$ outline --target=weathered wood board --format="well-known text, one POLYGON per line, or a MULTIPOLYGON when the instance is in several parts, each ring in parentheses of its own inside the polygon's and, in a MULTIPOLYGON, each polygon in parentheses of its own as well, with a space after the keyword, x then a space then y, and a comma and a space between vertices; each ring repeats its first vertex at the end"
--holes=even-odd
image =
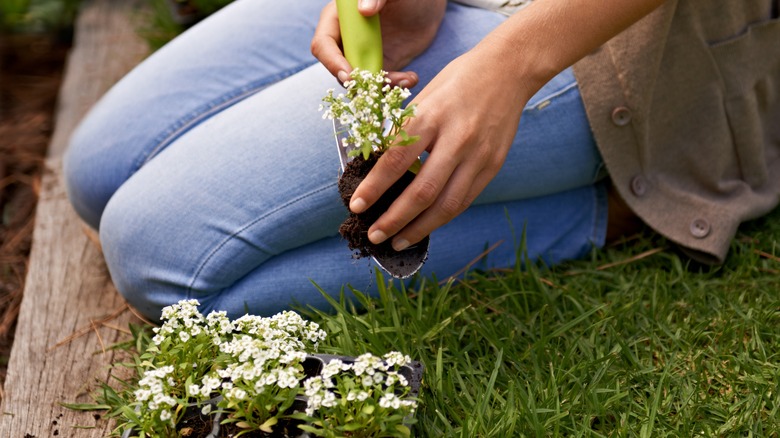
POLYGON ((75 41, 67 63, 65 77, 60 93, 56 124, 42 180, 27 279, 0 409, 0 437, 18 438, 63 437, 104 437, 110 432, 110 422, 94 412, 78 412, 61 407, 61 403, 90 402, 89 392, 100 382, 108 380, 108 366, 114 359, 113 352, 103 352, 103 348, 129 337, 116 328, 125 328, 134 317, 112 285, 97 244, 86 235, 82 224, 68 202, 61 179, 61 155, 76 124, 105 91, 148 53, 147 45, 137 34, 137 19, 145 4, 144 0, 86 0, 77 19, 75 41), (100 322, 111 318, 109 327, 100 322), (75 333, 83 335, 70 339, 75 333))

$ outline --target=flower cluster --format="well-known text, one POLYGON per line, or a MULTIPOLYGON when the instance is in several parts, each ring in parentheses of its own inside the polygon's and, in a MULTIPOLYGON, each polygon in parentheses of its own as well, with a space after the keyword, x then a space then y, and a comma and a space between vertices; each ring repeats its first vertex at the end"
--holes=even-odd
POLYGON ((184 343, 188 341, 194 336, 200 334, 204 319, 197 308, 199 303, 195 300, 186 300, 164 308, 162 314, 162 318, 165 322, 160 328, 153 328, 156 335, 152 341, 158 346, 163 343, 166 338, 172 335, 178 336, 180 341, 184 343))
POLYGON ((415 105, 410 105, 403 109, 403 103, 411 94, 408 89, 390 85, 384 71, 375 74, 367 70, 355 69, 351 74, 351 79, 343 83, 347 93, 336 93, 334 89, 329 90, 323 100, 324 104, 320 106, 324 118, 338 120, 340 124, 348 129, 348 135, 343 139, 342 146, 348 149, 350 156, 362 155, 366 160, 373 151, 383 151, 393 144, 407 145, 416 141, 419 137, 409 136, 403 128, 406 121, 415 114, 415 105))
MULTIPOLYGON (((411 362, 409 357, 397 352, 392 352, 380 357, 367 353, 360 356, 352 363, 346 363, 338 359, 333 359, 322 368, 320 374, 304 381, 304 388, 307 399, 306 415, 319 419, 314 424, 320 427, 311 430, 321 436, 339 436, 340 432, 349 430, 355 423, 359 424, 365 436, 371 436, 371 427, 382 427, 373 423, 374 418, 409 419, 417 407, 417 402, 409 397, 410 383, 398 370, 402 366, 411 362), (349 423, 342 423, 338 419, 349 419, 349 423)), ((403 425, 398 425, 399 430, 405 430, 403 425)))
POLYGON ((311 416, 319 409, 323 407, 334 407, 337 403, 337 397, 333 390, 338 389, 333 377, 340 377, 341 383, 345 383, 343 372, 352 371, 346 394, 346 401, 363 401, 373 396, 376 391, 382 394, 378 404, 384 408, 398 409, 402 406, 414 410, 417 403, 413 400, 402 400, 395 393, 396 385, 402 388, 407 388, 410 384, 404 376, 393 370, 397 366, 410 362, 408 356, 401 363, 388 358, 399 355, 404 358, 400 353, 394 352, 385 355, 385 361, 380 358, 369 353, 359 356, 353 364, 347 364, 338 359, 334 359, 324 366, 319 376, 307 379, 304 383, 305 393, 308 398, 306 413, 311 416))
POLYGON ((155 334, 145 353, 138 360, 139 379, 130 404, 133 409, 125 411, 127 423, 149 436, 167 436, 175 433, 176 425, 188 405, 200 406, 202 415, 211 414, 217 398, 216 409, 229 413, 223 423, 234 423, 247 430, 257 429, 267 432, 284 416, 305 415, 308 422, 335 415, 342 420, 326 420, 340 424, 344 418, 354 418, 346 410, 367 411, 367 406, 401 412, 406 415, 414 410, 416 403, 405 398, 409 391, 407 380, 395 370, 410 362, 409 357, 396 352, 390 353, 381 358, 367 354, 350 364, 335 359, 324 366, 319 375, 307 378, 303 364, 309 354, 315 352, 327 335, 317 324, 305 320, 295 312, 285 312, 269 317, 247 315, 232 321, 222 312, 213 312, 204 317, 198 310, 197 300, 186 300, 165 308, 162 315, 163 324, 154 330, 155 334), (290 414, 291 406, 303 396, 308 397, 306 413, 290 414), (334 408, 338 411, 325 412, 325 408, 334 408))
POLYGON ((227 357, 224 367, 218 368, 204 377, 204 386, 199 388, 194 384, 192 389, 200 389, 200 394, 205 394, 208 382, 222 381, 219 391, 223 397, 222 406, 235 412, 233 418, 249 428, 261 428, 268 419, 282 413, 292 402, 297 391, 304 376, 303 363, 309 351, 315 351, 319 342, 325 338, 325 334, 316 324, 306 322, 295 312, 284 312, 269 318, 247 315, 234 321, 234 333, 232 338, 220 344, 219 351, 227 357))
POLYGON ((177 400, 168 394, 168 390, 175 385, 175 381, 169 376, 174 370, 173 366, 168 365, 163 367, 150 369, 143 373, 142 377, 138 383, 138 389, 134 392, 136 399, 140 402, 145 404, 147 408, 145 412, 153 417, 157 417, 161 422, 172 420, 173 415, 171 409, 177 405, 177 400))

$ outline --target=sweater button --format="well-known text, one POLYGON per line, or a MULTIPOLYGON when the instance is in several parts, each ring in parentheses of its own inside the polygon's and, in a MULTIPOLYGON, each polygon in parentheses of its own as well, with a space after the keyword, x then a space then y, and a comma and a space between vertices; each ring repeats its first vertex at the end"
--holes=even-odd
POLYGON ((690 228, 690 232, 693 237, 698 238, 703 238, 710 234, 711 228, 710 224, 706 219, 697 218, 691 222, 690 228))
POLYGON ((620 106, 615 108, 611 114, 611 118, 613 122, 616 126, 622 127, 628 125, 630 122, 631 124, 632 116, 631 110, 624 106, 620 106))
POLYGON ((630 183, 630 187, 631 191, 635 196, 640 197, 644 196, 647 191, 647 183, 644 177, 640 176, 635 176, 630 183))

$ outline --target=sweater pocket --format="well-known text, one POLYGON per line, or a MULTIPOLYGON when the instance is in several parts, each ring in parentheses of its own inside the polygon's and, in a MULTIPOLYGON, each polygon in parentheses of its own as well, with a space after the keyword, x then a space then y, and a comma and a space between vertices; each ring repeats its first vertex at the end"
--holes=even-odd
POLYGON ((747 26, 745 32, 735 37, 710 46, 712 56, 719 69, 724 93, 724 104, 735 149, 744 181, 754 188, 763 185, 768 177, 767 161, 776 158, 777 151, 767 150, 767 140, 780 138, 780 120, 769 120, 776 117, 780 104, 780 20, 774 18, 769 20, 747 26))

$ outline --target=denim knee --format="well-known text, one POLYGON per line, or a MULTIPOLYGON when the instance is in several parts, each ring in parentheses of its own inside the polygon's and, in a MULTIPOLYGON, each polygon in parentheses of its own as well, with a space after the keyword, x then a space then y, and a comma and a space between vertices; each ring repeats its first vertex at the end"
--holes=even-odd
POLYGON ((112 279, 117 289, 127 302, 145 316, 154 321, 159 320, 161 309, 165 306, 187 298, 186 282, 177 280, 177 258, 160 254, 160 246, 166 244, 154 228, 162 226, 155 217, 163 213, 165 206, 147 204, 143 197, 130 190, 119 190, 111 199, 106 206, 100 221, 100 239, 104 257, 112 279))
POLYGON ((100 182, 96 173, 100 170, 95 168, 91 155, 93 140, 84 135, 84 130, 77 130, 72 137, 70 143, 63 156, 63 176, 67 195, 77 214, 92 228, 98 229, 101 215, 110 194, 100 194, 100 182))

